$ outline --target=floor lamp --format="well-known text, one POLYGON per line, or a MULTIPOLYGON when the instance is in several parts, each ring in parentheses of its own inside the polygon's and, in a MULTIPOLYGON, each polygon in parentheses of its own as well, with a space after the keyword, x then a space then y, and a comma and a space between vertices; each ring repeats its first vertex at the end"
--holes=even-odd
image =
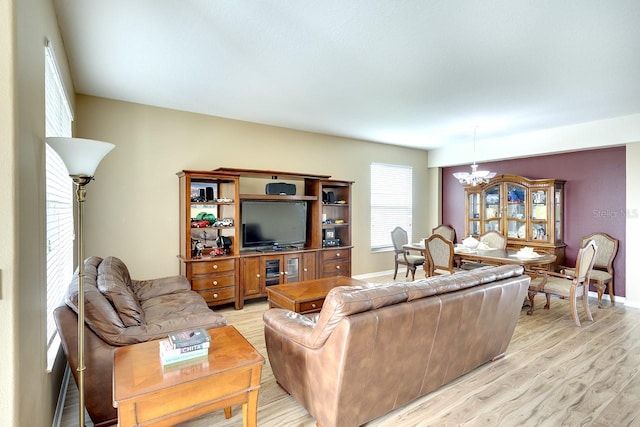
POLYGON ((83 231, 83 213, 86 190, 85 186, 93 179, 95 171, 101 161, 115 146, 109 143, 87 139, 60 137, 46 138, 46 143, 58 154, 64 163, 76 187, 77 205, 77 237, 78 287, 78 380, 79 404, 79 427, 85 427, 84 382, 84 370, 86 369, 84 359, 84 254, 83 231))

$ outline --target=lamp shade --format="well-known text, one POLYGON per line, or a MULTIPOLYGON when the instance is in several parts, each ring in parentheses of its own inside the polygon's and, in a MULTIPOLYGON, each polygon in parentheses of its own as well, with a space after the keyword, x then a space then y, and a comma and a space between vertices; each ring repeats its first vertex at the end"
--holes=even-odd
POLYGON ((46 143, 55 150, 65 164, 70 175, 84 176, 93 177, 96 169, 101 161, 115 146, 114 144, 90 139, 62 137, 50 137, 46 139, 46 143))

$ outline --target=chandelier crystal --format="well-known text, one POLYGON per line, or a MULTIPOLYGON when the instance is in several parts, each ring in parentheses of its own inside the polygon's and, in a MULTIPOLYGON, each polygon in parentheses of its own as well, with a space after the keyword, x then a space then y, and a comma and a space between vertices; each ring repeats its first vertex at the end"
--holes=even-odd
POLYGON ((453 173, 454 176, 461 184, 474 186, 485 183, 489 182, 497 173, 484 170, 477 171, 478 166, 475 161, 475 151, 476 131, 477 127, 474 127, 473 153, 474 161, 471 167, 472 171, 471 173, 463 172, 459 172, 453 173))

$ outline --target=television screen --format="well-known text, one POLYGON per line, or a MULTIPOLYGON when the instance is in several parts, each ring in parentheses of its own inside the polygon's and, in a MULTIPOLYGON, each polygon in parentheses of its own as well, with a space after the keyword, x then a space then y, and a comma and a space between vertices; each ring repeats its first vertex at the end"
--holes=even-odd
POLYGON ((301 201, 246 200, 241 202, 242 244, 243 248, 252 248, 297 245, 305 244, 306 238, 307 204, 301 201))

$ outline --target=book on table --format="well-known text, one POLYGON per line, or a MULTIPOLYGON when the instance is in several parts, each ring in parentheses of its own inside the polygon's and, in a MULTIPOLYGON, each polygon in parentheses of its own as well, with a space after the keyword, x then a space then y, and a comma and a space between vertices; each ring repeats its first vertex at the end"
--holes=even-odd
POLYGON ((202 343, 180 348, 174 348, 167 338, 166 340, 159 341, 159 352, 161 361, 163 365, 171 364, 202 357, 206 357, 208 353, 210 342, 206 341, 202 343))
POLYGON ((189 347, 194 345, 198 345, 210 341, 210 336, 207 331, 202 328, 196 328, 187 330, 175 332, 168 335, 168 339, 170 343, 174 349, 181 348, 189 347))

